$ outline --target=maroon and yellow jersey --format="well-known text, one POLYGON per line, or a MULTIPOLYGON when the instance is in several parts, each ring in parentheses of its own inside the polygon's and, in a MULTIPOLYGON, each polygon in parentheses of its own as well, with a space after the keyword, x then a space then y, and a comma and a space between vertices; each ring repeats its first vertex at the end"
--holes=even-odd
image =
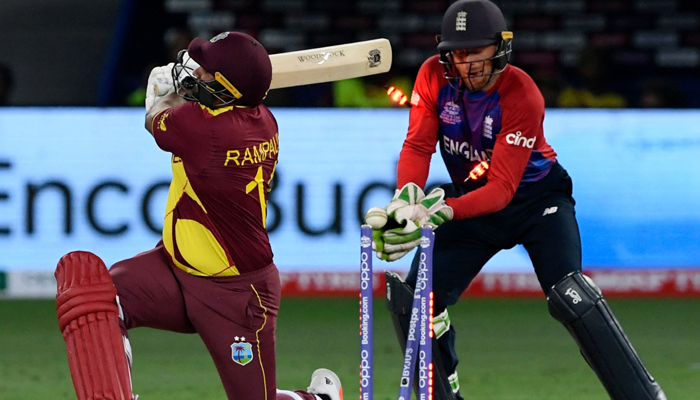
POLYGON ((212 110, 194 102, 188 102, 177 107, 165 110, 155 116, 152 131, 159 148, 172 153, 172 168, 173 176, 166 205, 163 238, 164 247, 175 265, 190 274, 202 276, 227 276, 238 275, 264 268, 272 263, 273 256, 265 226, 268 193, 278 158, 279 146, 278 127, 275 118, 265 106, 250 108, 233 106, 212 110))

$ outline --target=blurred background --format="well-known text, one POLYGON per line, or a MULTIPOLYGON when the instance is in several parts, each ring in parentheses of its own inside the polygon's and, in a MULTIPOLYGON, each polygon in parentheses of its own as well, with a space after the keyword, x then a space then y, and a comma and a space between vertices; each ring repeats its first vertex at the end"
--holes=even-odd
MULTIPOLYGON (((0 300, 0 326, 0 400, 74 399, 63 344, 54 319, 55 263, 65 253, 77 249, 97 252, 108 265, 152 247, 159 239, 170 174, 169 154, 160 151, 143 127, 146 78, 154 66, 169 64, 194 36, 209 38, 224 30, 244 31, 259 39, 271 54, 383 37, 390 39, 395 60, 389 74, 271 91, 265 101, 279 122, 281 151, 269 206, 268 229, 283 283, 283 313, 278 324, 278 380, 280 388, 304 388, 312 370, 322 365, 336 370, 346 384, 346 396, 357 393, 357 289, 359 285, 359 223, 366 208, 387 203, 394 191, 396 163, 408 122, 408 109, 392 104, 384 88, 390 84, 409 94, 420 64, 433 54, 447 0, 1 0, 0 11, 0 300)), ((695 0, 496 0, 514 33, 512 63, 532 75, 546 100, 545 134, 573 179, 583 246, 583 270, 603 288, 628 335, 671 399, 693 399, 700 389, 700 146, 700 3, 695 0)), ((450 315, 460 334, 460 374, 473 399, 603 399, 607 396, 563 328, 550 317, 526 253, 519 245, 494 257, 450 315)), ((151 330, 134 330, 132 340, 136 356, 134 386, 146 398, 224 398, 211 361, 199 340, 151 330)), ((382 299, 384 269, 406 272, 410 258, 390 264, 375 260, 378 383, 376 398, 395 398, 401 359, 382 299)), ((429 186, 449 179, 439 157, 433 157, 429 186)))
MULTIPOLYGON (((4 105, 101 106, 141 106, 144 82, 153 66, 167 64, 195 36, 209 38, 224 30, 244 31, 259 39, 271 54, 382 37, 390 38, 394 51, 394 64, 389 76, 362 79, 363 86, 323 84, 271 92, 266 104, 279 107, 388 106, 387 98, 374 92, 389 81, 395 81, 409 90, 420 64, 435 52, 435 36, 440 30, 442 14, 450 3, 446 0, 357 0, 351 1, 295 0, 3 0, 0 4, 0 39, 4 46, 0 59, 0 100, 4 105)), ((698 1, 688 0, 496 0, 515 35, 512 62, 532 74, 544 95, 549 107, 678 108, 700 107, 700 18, 698 1)))

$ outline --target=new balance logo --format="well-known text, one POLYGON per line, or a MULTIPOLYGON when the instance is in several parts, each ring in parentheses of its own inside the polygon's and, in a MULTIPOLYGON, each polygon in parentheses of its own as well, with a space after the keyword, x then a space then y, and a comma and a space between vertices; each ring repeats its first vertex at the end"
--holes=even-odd
POLYGON ((529 138, 529 140, 526 136, 522 136, 522 131, 517 131, 517 132, 506 135, 506 143, 531 149, 535 146, 536 137, 529 138))
POLYGON ((546 216, 547 215, 556 213, 558 211, 558 207, 556 206, 552 206, 554 207, 545 208, 544 212, 543 212, 542 216, 546 216))

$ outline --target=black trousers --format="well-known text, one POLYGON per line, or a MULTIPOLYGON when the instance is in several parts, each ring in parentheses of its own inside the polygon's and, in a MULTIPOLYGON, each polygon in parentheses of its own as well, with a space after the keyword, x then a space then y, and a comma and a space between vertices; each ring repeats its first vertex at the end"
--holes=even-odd
MULTIPOLYGON (((448 221, 436 229, 433 257, 434 316, 440 314, 447 306, 455 304, 474 278, 490 258, 500 251, 522 244, 528 253, 540 284, 545 294, 556 283, 570 272, 581 271, 581 241, 574 208, 575 202, 572 196, 572 182, 566 170, 556 163, 545 178, 518 190, 513 199, 504 209, 495 213, 467 219, 448 221)), ((437 340, 447 374, 454 373, 458 360, 454 348, 455 332, 453 327, 437 340)), ((418 251, 406 279, 408 284, 415 288, 418 263, 418 251)), ((453 184, 442 185, 448 197, 458 197, 466 192, 453 184)))

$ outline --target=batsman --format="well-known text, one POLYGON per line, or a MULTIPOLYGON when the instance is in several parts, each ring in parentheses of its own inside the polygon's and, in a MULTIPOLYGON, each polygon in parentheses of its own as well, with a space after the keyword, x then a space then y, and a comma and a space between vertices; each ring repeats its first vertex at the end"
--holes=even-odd
MULTIPOLYGON (((427 59, 420 68, 413 88, 408 130, 398 162, 396 194, 381 214, 376 207, 368 212, 367 222, 373 226, 373 246, 379 258, 390 261, 403 257, 419 243, 420 226, 428 225, 436 229, 433 259, 435 399, 443 400, 469 398, 468 390, 460 390, 455 347, 456 333, 448 312, 489 259, 501 250, 523 245, 529 256, 553 317, 564 325, 579 346, 581 353, 613 400, 665 400, 666 396, 640 359, 596 284, 582 273, 581 241, 575 214, 572 181, 543 134, 544 100, 533 80, 522 70, 509 63, 513 38, 498 7, 487 0, 458 0, 446 10, 437 44, 438 54, 427 59), (452 182, 424 195, 432 155, 437 145, 452 182)), ((418 258, 414 258, 405 282, 395 273, 387 273, 387 301, 401 345, 405 348, 405 337, 411 309, 412 290, 416 282, 418 258)))
MULTIPOLYGON (((228 399, 265 400, 343 400, 342 387, 337 374, 323 367, 314 371, 307 390, 287 391, 276 388, 276 323, 280 305, 281 285, 266 227, 266 208, 272 178, 278 161, 279 137, 277 121, 263 101, 271 84, 272 68, 269 56, 263 45, 246 33, 222 32, 210 40, 195 38, 174 64, 155 68, 150 76, 146 108, 145 127, 161 149, 171 153, 172 178, 165 210, 162 239, 155 248, 116 263, 108 270, 98 255, 83 251, 71 252, 60 259, 56 270, 58 324, 66 343, 69 367, 78 400, 136 400, 131 383, 132 352, 127 330, 142 327, 199 335, 211 356, 228 399)), ((184 362, 183 371, 191 367, 184 362)))

